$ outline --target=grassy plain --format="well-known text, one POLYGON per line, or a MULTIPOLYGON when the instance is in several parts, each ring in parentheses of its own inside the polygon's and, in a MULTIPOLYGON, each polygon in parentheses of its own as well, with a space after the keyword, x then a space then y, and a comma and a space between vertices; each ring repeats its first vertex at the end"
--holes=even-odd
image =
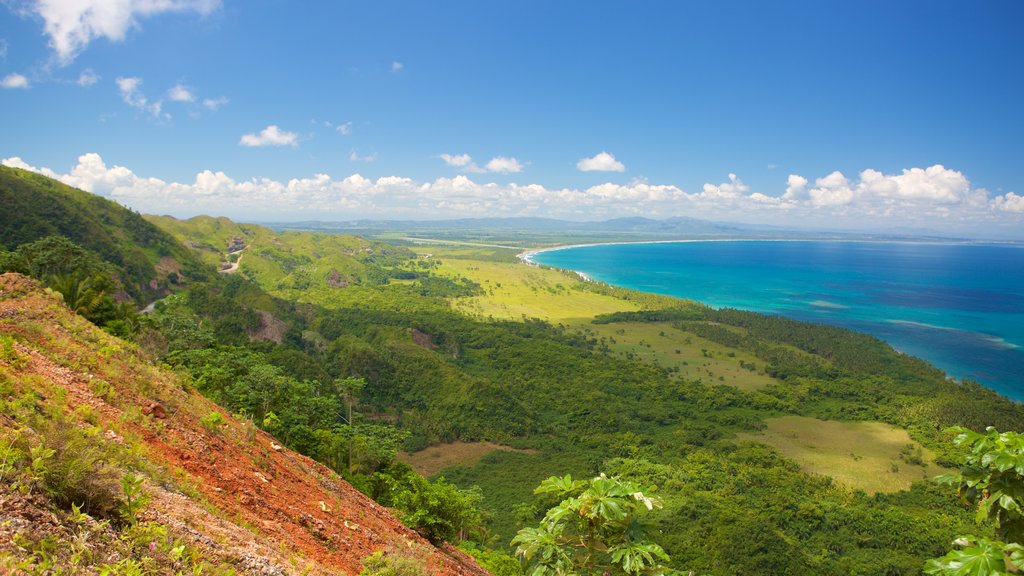
POLYGON ((469 278, 482 286, 486 294, 457 300, 454 305, 457 309, 474 316, 517 320, 525 317, 538 318, 555 323, 584 319, 588 320, 599 314, 637 310, 637 305, 614 297, 586 291, 576 286, 581 280, 574 274, 552 269, 513 263, 450 258, 444 258, 438 273, 469 278))
POLYGON ((739 435, 738 439, 768 444, 787 457, 797 461, 806 472, 828 476, 849 487, 861 489, 870 494, 909 489, 912 482, 933 477, 945 471, 934 463, 934 455, 911 439, 905 430, 879 422, 853 422, 827 421, 806 417, 790 415, 767 420, 767 429, 760 433, 739 435))

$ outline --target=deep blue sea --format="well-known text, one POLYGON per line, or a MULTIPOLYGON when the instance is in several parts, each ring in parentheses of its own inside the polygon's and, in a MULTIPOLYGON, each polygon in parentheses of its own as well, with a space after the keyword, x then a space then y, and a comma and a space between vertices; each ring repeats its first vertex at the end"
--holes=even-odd
POLYGON ((697 300, 715 307, 731 307, 838 325, 878 336, 900 351, 925 359, 957 378, 970 378, 1017 400, 1024 400, 1024 247, 1013 245, 865 242, 744 240, 595 245, 540 252, 531 258, 537 263, 581 272, 594 279, 614 285, 697 300))

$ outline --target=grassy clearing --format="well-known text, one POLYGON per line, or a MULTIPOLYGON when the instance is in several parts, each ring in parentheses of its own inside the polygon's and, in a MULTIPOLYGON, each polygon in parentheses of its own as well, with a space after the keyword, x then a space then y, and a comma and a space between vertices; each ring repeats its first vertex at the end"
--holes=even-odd
POLYGON ((430 477, 444 469, 456 466, 463 466, 470 467, 475 465, 486 455, 496 451, 501 451, 533 453, 533 450, 521 450, 489 442, 465 442, 457 441, 451 443, 432 446, 412 454, 400 453, 398 459, 403 462, 409 464, 415 471, 424 476, 430 477))
POLYGON ((942 468, 934 464, 934 454, 912 440, 906 431, 881 422, 852 422, 826 421, 800 416, 785 416, 767 421, 767 430, 757 434, 739 434, 738 439, 765 443, 775 448, 785 456, 798 462, 806 472, 829 476, 849 487, 861 489, 870 494, 909 489, 912 482, 931 478, 943 472, 942 468))
POLYGON ((631 322, 597 325, 582 322, 574 325, 577 329, 588 330, 592 337, 596 337, 607 345, 612 354, 670 369, 677 369, 682 377, 708 383, 729 385, 744 390, 756 390, 776 381, 757 369, 764 363, 751 354, 716 343, 678 329, 666 322, 656 323, 631 322), (747 365, 754 366, 753 370, 743 367, 747 365))
POLYGON ((486 293, 480 296, 458 300, 454 305, 458 310, 475 316, 517 320, 524 317, 537 318, 553 322, 584 318, 588 319, 600 314, 639 309, 635 304, 609 296, 588 292, 574 287, 580 280, 573 274, 556 270, 521 264, 467 259, 460 250, 460 257, 446 258, 442 248, 438 248, 441 252, 434 255, 443 261, 438 273, 454 277, 463 276, 480 284, 486 293))

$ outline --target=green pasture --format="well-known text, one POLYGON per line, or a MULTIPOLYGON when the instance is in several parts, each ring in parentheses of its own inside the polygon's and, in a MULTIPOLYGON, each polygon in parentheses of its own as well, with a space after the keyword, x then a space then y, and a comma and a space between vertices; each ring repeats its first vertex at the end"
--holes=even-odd
POLYGON ((863 490, 869 494, 907 490, 914 481, 931 479, 945 471, 934 463, 934 454, 911 439, 907 431, 881 422, 853 422, 829 421, 793 415, 766 420, 767 428, 758 434, 738 434, 738 439, 768 444, 787 457, 796 461, 809 473, 829 476, 844 485, 863 490))

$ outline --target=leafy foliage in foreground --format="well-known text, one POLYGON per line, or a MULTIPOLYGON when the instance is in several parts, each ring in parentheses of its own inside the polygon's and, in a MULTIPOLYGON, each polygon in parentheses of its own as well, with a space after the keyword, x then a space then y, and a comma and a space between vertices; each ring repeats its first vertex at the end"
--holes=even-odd
POLYGON ((528 564, 529 576, 546 576, 612 574, 661 574, 667 569, 662 563, 670 560, 660 545, 644 539, 637 524, 639 513, 661 507, 660 500, 645 494, 649 489, 630 482, 602 475, 587 481, 573 481, 570 475, 549 477, 536 488, 535 493, 564 498, 559 504, 548 510, 538 527, 521 529, 511 543, 516 546, 516 554, 528 564))
POLYGON ((925 567, 925 573, 946 576, 996 576, 1020 573, 1024 570, 1024 504, 1024 435, 1014 432, 999 433, 994 427, 987 428, 985 433, 978 433, 963 427, 955 427, 954 443, 969 450, 957 475, 945 475, 936 479, 943 484, 956 486, 958 494, 965 503, 977 508, 976 520, 980 523, 993 521, 997 540, 965 535, 954 542, 957 548, 940 558, 930 560, 925 567))

